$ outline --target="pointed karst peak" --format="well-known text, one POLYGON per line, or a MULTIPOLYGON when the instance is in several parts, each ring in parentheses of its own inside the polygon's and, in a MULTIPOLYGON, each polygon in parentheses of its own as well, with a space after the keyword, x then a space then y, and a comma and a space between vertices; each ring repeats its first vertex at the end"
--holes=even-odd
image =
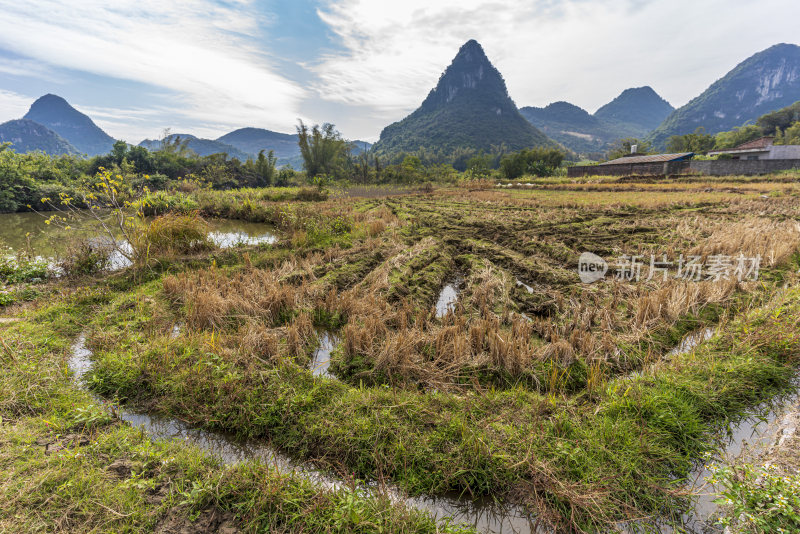
POLYGON ((460 61, 474 63, 481 63, 489 61, 481 45, 475 39, 470 39, 464 45, 463 43, 453 61, 454 64, 460 61))
POLYGON ((421 106, 425 109, 431 109, 449 104, 456 100, 467 98, 471 99, 485 97, 484 100, 500 103, 497 107, 499 113, 514 110, 516 113, 516 108, 508 97, 506 86, 502 76, 489 60, 480 44, 474 40, 469 40, 461 47, 451 63, 442 74, 436 86, 430 93, 421 106))
POLYGON ((522 116, 507 91, 504 80, 500 73, 491 63, 477 41, 471 40, 461 46, 451 63, 442 74, 435 88, 431 91, 418 109, 402 120, 386 127, 381 133, 380 141, 372 148, 377 155, 389 155, 404 152, 414 152, 422 148, 432 148, 444 154, 452 154, 464 148, 475 150, 491 151, 502 145, 510 151, 537 146, 556 146, 553 142, 522 116))

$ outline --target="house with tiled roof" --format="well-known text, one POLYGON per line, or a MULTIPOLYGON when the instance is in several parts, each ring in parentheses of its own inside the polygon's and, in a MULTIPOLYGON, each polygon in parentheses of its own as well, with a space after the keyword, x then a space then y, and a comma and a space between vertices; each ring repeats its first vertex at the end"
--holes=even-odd
POLYGON ((796 159, 800 159, 800 145, 774 145, 774 137, 770 136, 765 136, 760 138, 744 143, 730 149, 713 150, 708 152, 708 156, 715 156, 726 155, 735 160, 767 160, 780 159, 785 160, 796 159))

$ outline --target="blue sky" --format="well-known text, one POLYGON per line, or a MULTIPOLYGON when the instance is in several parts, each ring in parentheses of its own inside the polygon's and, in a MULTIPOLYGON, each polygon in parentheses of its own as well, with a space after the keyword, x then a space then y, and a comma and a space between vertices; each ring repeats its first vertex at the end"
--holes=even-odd
POLYGON ((73 0, 0 0, 0 122, 21 117, 34 99, 46 93, 60 94, 116 137, 132 142, 158 137, 164 128, 214 138, 238 127, 253 126, 291 133, 299 118, 312 123, 333 122, 347 138, 375 140, 384 126, 403 117, 421 103, 461 44, 472 37, 478 40, 505 78, 512 97, 520 107, 567 100, 592 112, 628 87, 650 85, 675 106, 681 106, 745 58, 780 41, 799 44, 800 1, 794 0, 534 0, 523 2, 484 0, 324 0, 320 1, 192 0, 73 0))

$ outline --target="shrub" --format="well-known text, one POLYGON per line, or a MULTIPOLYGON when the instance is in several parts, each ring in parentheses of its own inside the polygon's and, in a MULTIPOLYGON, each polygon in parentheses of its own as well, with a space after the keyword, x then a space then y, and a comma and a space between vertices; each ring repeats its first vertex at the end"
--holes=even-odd
POLYGON ((8 284, 39 281, 48 278, 49 274, 48 263, 44 260, 39 259, 29 260, 18 258, 9 257, 5 258, 0 258, 0 282, 8 284))
POLYGON ((561 151, 555 149, 539 148, 533 148, 504 156, 500 163, 500 170, 506 179, 515 179, 526 174, 537 176, 548 176, 553 174, 563 161, 564 155, 561 151))
POLYGON ((69 244, 63 258, 58 265, 66 276, 70 277, 97 273, 108 268, 110 264, 113 247, 108 243, 104 243, 99 240, 95 239, 93 240, 83 240, 75 242, 69 244))
POLYGON ((735 524, 739 532, 754 533, 769 532, 782 533, 797 532, 800 527, 800 475, 784 474, 778 473, 775 466, 756 467, 748 464, 738 466, 724 466, 720 468, 715 467, 711 483, 722 483, 722 497, 718 502, 729 507, 728 514, 720 519, 720 523, 727 527, 735 524))
POLYGON ((198 207, 197 201, 187 195, 170 193, 163 191, 158 191, 146 195, 137 202, 134 206, 136 210, 147 216, 158 215, 163 215, 170 212, 189 213, 196 211, 198 207))
POLYGON ((327 200, 328 196, 327 192, 324 191, 317 188, 303 187, 297 192, 296 196, 296 200, 301 201, 322 201, 327 200))

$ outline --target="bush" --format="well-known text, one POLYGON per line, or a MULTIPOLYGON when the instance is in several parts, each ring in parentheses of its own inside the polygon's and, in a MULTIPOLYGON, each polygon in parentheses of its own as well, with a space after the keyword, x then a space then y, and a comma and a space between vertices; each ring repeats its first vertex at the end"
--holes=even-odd
POLYGON ((198 209, 198 205, 196 201, 187 195, 173 193, 169 193, 165 191, 158 191, 146 195, 135 204, 134 208, 145 216, 162 215, 172 212, 176 212, 186 214, 194 212, 198 209))
POLYGON ((40 281, 46 279, 50 274, 47 262, 41 259, 33 260, 28 260, 17 258, 8 257, 6 258, 0 258, 0 282, 10 284, 40 281))
POLYGON ((328 196, 327 192, 323 190, 316 188, 304 187, 299 190, 296 195, 296 200, 301 201, 322 201, 327 200, 328 196))
POLYGON ((72 243, 68 245, 67 250, 63 258, 58 264, 65 276, 71 277, 92 274, 99 272, 106 269, 110 266, 113 247, 108 243, 104 243, 99 240, 95 239, 93 240, 83 240, 72 243))
POLYGON ((757 533, 766 532, 787 533, 800 531, 800 475, 784 474, 778 473, 774 466, 757 467, 747 464, 739 466, 725 466, 713 469, 714 474, 710 482, 723 484, 722 497, 718 502, 729 507, 727 515, 719 520, 725 526, 736 525, 738 532, 757 533))
POLYGON ((564 153, 556 149, 538 148, 533 148, 504 156, 500 163, 500 170, 506 179, 515 179, 523 175, 544 176, 549 176, 554 174, 564 159, 564 153))

